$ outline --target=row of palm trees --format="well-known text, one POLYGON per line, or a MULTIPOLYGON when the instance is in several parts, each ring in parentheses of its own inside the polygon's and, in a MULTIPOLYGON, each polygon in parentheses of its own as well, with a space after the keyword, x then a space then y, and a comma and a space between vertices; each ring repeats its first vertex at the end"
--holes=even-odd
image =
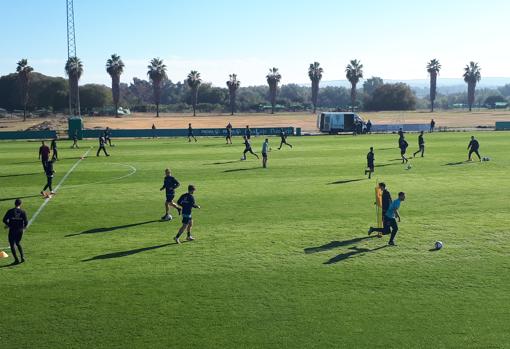
MULTIPOLYGON (((70 111, 80 115, 80 108, 78 88, 80 79, 84 71, 82 61, 77 57, 71 57, 66 61, 65 72, 69 79, 70 96, 69 103, 70 111)), ((166 72, 167 68, 162 59, 153 57, 147 68, 147 74, 152 84, 154 100, 156 107, 156 116, 159 117, 159 109, 162 85, 167 76, 166 72)), ((120 56, 113 53, 106 63, 106 72, 110 75, 112 82, 112 98, 115 108, 115 113, 117 117, 120 97, 120 78, 124 70, 125 65, 120 56)), ((463 77, 468 86, 468 104, 470 112, 474 103, 476 85, 481 79, 481 69, 478 63, 471 61, 464 69, 463 77)), ((351 85, 351 105, 353 111, 357 100, 357 85, 363 77, 363 64, 358 60, 354 59, 349 62, 345 69, 346 77, 351 85)), ((29 97, 30 75, 33 69, 28 63, 27 59, 22 59, 17 64, 16 70, 21 87, 24 110, 24 120, 26 120, 26 113, 29 97)), ((313 112, 316 112, 318 100, 319 87, 324 71, 317 61, 309 65, 308 73, 311 83, 313 112)), ((430 92, 431 112, 434 112, 434 104, 437 93, 437 78, 442 67, 438 59, 433 59, 427 63, 426 69, 430 77, 430 92)), ((271 114, 274 114, 275 110, 278 87, 282 77, 277 68, 272 67, 266 77, 269 88, 269 97, 271 105, 271 114)), ((193 114, 196 117, 196 111, 199 88, 202 82, 199 72, 193 70, 188 74, 186 82, 191 90, 193 114)), ((229 103, 232 116, 235 112, 237 92, 241 84, 236 74, 230 74, 229 79, 226 83, 229 91, 229 103)))

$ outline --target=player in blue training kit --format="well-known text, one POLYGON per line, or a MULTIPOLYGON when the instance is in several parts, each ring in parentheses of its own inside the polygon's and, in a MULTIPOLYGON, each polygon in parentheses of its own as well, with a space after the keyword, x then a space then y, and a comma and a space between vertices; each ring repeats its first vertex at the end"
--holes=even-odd
POLYGON ((375 160, 374 156, 373 147, 370 147, 370 150, 368 154, 367 152, 367 168, 365 171, 365 175, 369 174, 368 175, 369 180, 371 178, 371 174, 373 173, 375 169, 374 160, 375 160))
POLYGON ((21 199, 15 199, 15 208, 8 210, 3 218, 3 222, 9 229, 8 238, 12 254, 15 260, 12 265, 20 264, 15 247, 17 247, 20 254, 21 259, 21 263, 25 262, 24 254, 23 249, 20 243, 24 232, 28 224, 27 216, 24 210, 21 209, 22 202, 21 199))
POLYGON ((179 187, 180 185, 176 178, 171 175, 170 169, 165 169, 165 176, 163 185, 160 189, 160 191, 164 189, 166 190, 166 195, 165 208, 166 214, 160 219, 165 220, 171 220, 172 216, 169 213, 170 206, 171 206, 177 209, 179 215, 181 214, 181 210, 179 206, 174 203, 173 200, 175 196, 175 189, 179 187))
MULTIPOLYGON (((384 214, 384 227, 382 230, 383 236, 391 233, 390 238, 388 244, 392 246, 396 246, 394 240, 398 230, 397 217, 400 223, 400 217, 398 209, 399 209, 401 204, 406 198, 404 192, 399 192, 398 197, 395 201, 391 202, 387 210, 384 214)), ((368 233, 369 235, 374 231, 380 231, 380 229, 374 228, 370 228, 368 233)))
POLYGON ((243 152, 243 158, 242 156, 241 160, 246 160, 246 153, 250 153, 259 159, 258 155, 253 152, 250 141, 247 137, 248 136, 244 136, 244 141, 245 149, 243 152))
POLYGON ((179 239, 183 232, 187 229, 187 240, 191 241, 195 240, 191 234, 191 230, 193 225, 192 213, 192 209, 195 208, 200 209, 200 206, 196 204, 193 194, 196 190, 193 185, 188 185, 188 192, 180 197, 177 203, 182 207, 182 225, 174 239, 177 244, 181 244, 179 239))

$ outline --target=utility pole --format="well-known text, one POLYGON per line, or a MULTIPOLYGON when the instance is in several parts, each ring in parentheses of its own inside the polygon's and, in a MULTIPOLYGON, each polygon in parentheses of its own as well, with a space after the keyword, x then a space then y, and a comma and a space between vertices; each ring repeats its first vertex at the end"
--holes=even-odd
MULTIPOLYGON (((74 19, 74 7, 73 0, 66 0, 67 26, 67 41, 68 55, 68 59, 77 57, 76 46, 76 41, 74 19)), ((69 112, 76 115, 81 116, 80 104, 79 91, 79 87, 77 88, 75 97, 72 93, 71 79, 69 79, 69 112), (75 105, 76 109, 73 113, 72 106, 73 96, 75 100, 75 105)))

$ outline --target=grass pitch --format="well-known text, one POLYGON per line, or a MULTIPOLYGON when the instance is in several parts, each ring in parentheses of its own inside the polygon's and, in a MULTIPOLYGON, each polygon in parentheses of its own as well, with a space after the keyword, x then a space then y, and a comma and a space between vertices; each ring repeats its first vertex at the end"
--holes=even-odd
MULTIPOLYGON (((495 348, 510 347, 510 292, 509 228, 510 196, 508 133, 478 133, 482 154, 492 159, 485 163, 464 163, 470 133, 426 135, 426 157, 411 160, 413 167, 409 171, 398 161, 397 136, 388 136, 288 138, 295 148, 276 151, 279 139, 273 137, 268 169, 262 169, 258 160, 239 161, 243 147, 239 138, 230 147, 221 139, 200 139, 197 144, 180 139, 137 140, 113 140, 117 147, 107 148, 112 157, 95 157, 96 147, 74 169, 25 234, 23 242, 28 262, 16 267, 6 266, 13 260, 0 260, 0 348, 13 348, 495 348), (197 187, 196 199, 203 209, 194 211, 196 241, 176 246, 172 239, 181 223, 178 216, 172 222, 162 222, 164 195, 160 190, 165 168, 169 166, 182 185, 177 194, 181 195, 190 182, 197 187), (395 247, 386 247, 388 238, 367 238, 367 228, 375 222, 374 203, 375 178, 386 182, 394 198, 399 190, 408 193, 401 209, 402 220, 395 247), (372 180, 364 179, 365 153, 374 145, 377 169, 372 180), (430 252, 436 239, 446 244, 442 251, 430 252)), ((1 142, 0 147, 0 208, 2 215, 17 197, 22 197, 30 217, 44 202, 38 195, 45 182, 35 142, 1 142)), ((55 186, 94 142, 80 142, 81 150, 69 150, 70 143, 61 141, 55 186)), ((417 149, 416 135, 408 135, 411 153, 417 149)), ((7 247, 6 231, 2 232, 0 247, 7 247)), ((254 139, 254 150, 259 151, 263 138, 254 139)))

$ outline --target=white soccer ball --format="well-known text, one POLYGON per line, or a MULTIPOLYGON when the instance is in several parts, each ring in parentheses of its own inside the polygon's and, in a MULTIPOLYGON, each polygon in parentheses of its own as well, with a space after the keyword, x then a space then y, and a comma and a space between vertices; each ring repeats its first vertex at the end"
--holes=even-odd
POLYGON ((440 250, 443 246, 443 243, 440 241, 436 241, 434 246, 436 250, 440 250))

